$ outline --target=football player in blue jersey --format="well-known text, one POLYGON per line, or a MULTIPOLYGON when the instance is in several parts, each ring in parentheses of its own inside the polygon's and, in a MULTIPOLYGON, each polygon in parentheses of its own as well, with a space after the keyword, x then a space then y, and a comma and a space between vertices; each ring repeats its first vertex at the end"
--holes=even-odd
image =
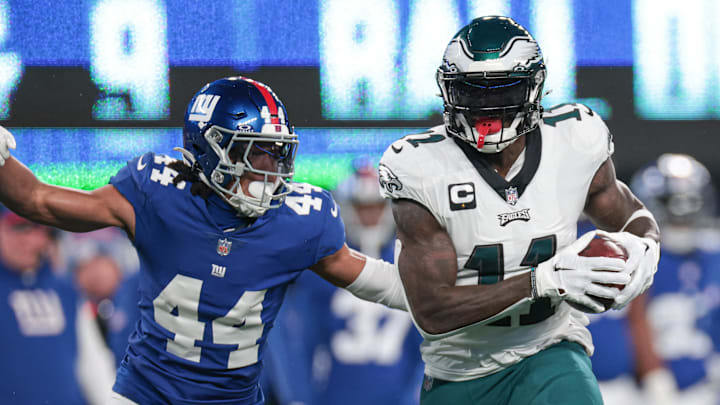
POLYGON ((389 146, 378 165, 384 195, 391 200, 401 248, 397 263, 411 314, 424 339, 421 349, 426 375, 421 396, 422 405, 467 404, 599 404, 603 402, 589 360, 593 347, 584 311, 597 312, 623 307, 651 286, 659 257, 659 232, 653 216, 616 176, 612 156, 614 145, 610 131, 598 114, 582 104, 565 103, 546 110, 541 104, 547 74, 539 44, 526 29, 507 16, 478 17, 459 30, 449 42, 435 77, 444 102, 443 124, 398 140, 389 146), (606 257, 587 257, 580 254, 596 233, 590 232, 577 239, 576 223, 583 211, 609 237, 628 249, 628 261, 606 257), (607 307, 591 297, 608 298, 607 307))
POLYGON ((664 154, 634 174, 630 183, 631 188, 654 214, 663 230, 662 235, 663 252, 653 286, 625 311, 591 316, 590 328, 596 341, 596 352, 593 358, 593 368, 599 378, 604 398, 608 405, 657 404, 717 404, 720 398, 717 389, 720 384, 716 370, 720 367, 720 304, 720 277, 716 268, 720 265, 720 234, 717 230, 716 192, 709 171, 693 157, 682 154, 664 154))
MULTIPOLYGON (((332 405, 336 404, 355 405, 409 405, 418 403, 423 368, 418 349, 421 339, 407 313, 387 308, 358 299, 347 292, 322 281, 317 275, 307 272, 289 289, 286 306, 282 308, 276 322, 276 329, 270 337, 271 364, 267 368, 269 381, 279 404, 332 405)), ((379 193, 378 177, 371 160, 362 156, 354 161, 355 171, 332 192, 340 207, 349 246, 368 255, 393 261, 395 229, 389 204, 379 193)))
POLYGON ((646 311, 653 334, 654 348, 674 379, 668 385, 677 386, 677 395, 673 397, 674 403, 717 404, 720 399, 720 373, 720 297, 720 274, 717 270, 720 265, 720 234, 717 221, 717 192, 707 168, 691 156, 671 153, 663 155, 634 175, 630 184, 634 192, 644 200, 663 228, 662 241, 664 248, 655 282, 648 292, 646 311))
POLYGON ((361 298, 403 308, 403 292, 394 266, 351 250, 344 244, 344 228, 337 207, 329 193, 311 185, 291 182, 298 140, 284 106, 269 86, 245 77, 229 77, 205 85, 190 101, 184 120, 182 162, 151 152, 133 159, 110 180, 110 184, 89 192, 56 187, 41 182, 8 152, 16 146, 11 133, 3 129, 0 136, 0 200, 17 213, 34 221, 72 231, 87 231, 110 226, 121 227, 134 242, 140 261, 140 317, 118 370, 112 400, 117 404, 261 404, 265 401, 258 384, 265 344, 288 285, 307 267, 335 285, 344 287, 361 298))
POLYGON ((100 333, 93 321, 90 308, 82 305, 79 293, 74 289, 71 282, 55 275, 49 257, 54 244, 51 228, 28 221, 7 210, 0 212, 0 324, 2 328, 0 343, 4 349, 0 370, 0 404, 105 404, 107 391, 112 383, 113 370, 111 360, 102 354, 104 347, 100 333))
POLYGON ((74 276, 75 283, 85 294, 96 315, 95 319, 101 330, 106 343, 113 355, 115 365, 119 365, 125 353, 129 338, 140 315, 137 303, 140 299, 138 289, 137 256, 134 248, 127 241, 124 235, 115 228, 106 228, 102 230, 83 234, 64 233, 60 247, 66 252, 67 264, 74 276))

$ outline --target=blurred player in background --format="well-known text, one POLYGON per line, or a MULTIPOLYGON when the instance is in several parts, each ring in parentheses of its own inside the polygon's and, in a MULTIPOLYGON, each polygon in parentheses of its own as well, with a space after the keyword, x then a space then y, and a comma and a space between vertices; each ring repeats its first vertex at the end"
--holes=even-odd
POLYGON ((55 275, 51 265, 50 254, 56 248, 52 228, 33 223, 5 209, 0 210, 0 324, 2 328, 0 343, 4 349, 0 370, 0 404, 105 404, 114 373, 99 331, 93 321, 90 308, 85 305, 71 282, 55 275))
POLYGON ((717 404, 720 399, 718 389, 720 382, 720 304, 720 234, 717 228, 717 193, 708 170, 699 162, 690 156, 681 154, 664 154, 651 164, 635 173, 630 186, 655 215, 662 229, 663 252, 654 284, 636 305, 631 305, 627 313, 610 314, 598 318, 592 317, 591 329, 597 333, 597 350, 593 360, 599 378, 613 379, 601 385, 608 405, 643 404, 689 404, 694 405, 717 404), (636 325, 648 323, 648 334, 636 325), (633 377, 639 380, 639 388, 629 382, 633 377))
POLYGON ((138 284, 139 276, 137 271, 138 265, 136 252, 121 232, 114 228, 108 228, 97 231, 83 234, 64 233, 61 243, 69 267, 77 285, 86 295, 95 315, 95 319, 114 358, 115 364, 119 365, 125 353, 129 338, 140 316, 138 284))
POLYGON ((344 243, 344 227, 330 193, 308 184, 291 182, 298 138, 288 120, 284 105, 268 86, 245 77, 229 77, 206 84, 188 104, 183 135, 182 161, 150 152, 131 160, 104 187, 88 192, 44 184, 9 153, 17 145, 10 131, 0 128, 0 201, 19 214, 40 223, 80 233, 107 227, 122 228, 135 245, 140 262, 140 318, 117 373, 113 397, 114 404, 263 404, 265 399, 258 384, 266 340, 289 285, 308 267, 329 281, 363 298, 395 307, 405 307, 396 269, 389 263, 352 251, 344 243))
POLYGON ((609 298, 614 308, 622 308, 651 285, 659 257, 658 230, 652 216, 614 173, 612 136, 600 116, 582 104, 563 104, 544 112, 541 102, 546 71, 539 45, 524 28, 508 17, 479 17, 460 30, 449 43, 436 77, 444 102, 444 124, 396 141, 385 152, 378 168, 385 197, 390 198, 402 248, 397 262, 413 320, 425 339, 421 347, 426 375, 421 396, 421 404, 599 404, 603 402, 589 360, 593 347, 585 315, 567 304, 582 304, 588 311, 601 312, 607 308, 590 296, 609 298), (583 212, 628 250, 628 260, 578 255, 594 235, 593 231, 577 240, 576 223, 583 212), (602 284, 625 284, 624 290, 602 284))
POLYGON ((720 237, 717 218, 717 191, 707 169, 692 157, 680 154, 664 154, 656 162, 635 175, 631 183, 633 190, 645 200, 649 209, 653 211, 664 230, 662 242, 665 247, 659 266, 662 271, 649 292, 647 312, 654 333, 657 351, 674 375, 679 392, 678 403, 693 404, 717 404, 720 399, 720 305, 720 237))
POLYGON ((393 261, 394 244, 396 233, 390 205, 388 201, 381 196, 377 171, 369 157, 361 156, 353 161, 354 172, 346 180, 340 183, 332 193, 341 208, 341 214, 346 226, 346 236, 348 245, 372 257, 381 257, 385 260, 393 261))
MULTIPOLYGON (((331 405, 336 404, 412 405, 418 403, 423 364, 418 350, 421 339, 407 313, 387 308, 361 300, 344 290, 332 286, 314 274, 306 272, 290 287, 286 298, 288 305, 284 306, 276 322, 277 329, 269 339, 272 355, 266 370, 279 404, 331 405)), ((350 247, 368 255, 392 262, 395 237, 395 229, 389 202, 380 196, 376 170, 368 158, 361 157, 354 162, 355 172, 332 192, 341 209, 340 213, 346 225, 347 242, 350 247)))

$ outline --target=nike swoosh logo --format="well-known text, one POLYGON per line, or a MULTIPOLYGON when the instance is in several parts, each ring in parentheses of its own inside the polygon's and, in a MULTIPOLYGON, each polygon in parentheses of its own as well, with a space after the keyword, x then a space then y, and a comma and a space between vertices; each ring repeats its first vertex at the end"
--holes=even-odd
POLYGON ((147 164, 142 162, 143 156, 141 156, 138 161, 137 165, 137 169, 138 171, 142 171, 146 166, 147 164))
POLYGON ((337 205, 335 201, 333 201, 334 205, 331 210, 331 213, 333 217, 337 217, 338 213, 337 205))

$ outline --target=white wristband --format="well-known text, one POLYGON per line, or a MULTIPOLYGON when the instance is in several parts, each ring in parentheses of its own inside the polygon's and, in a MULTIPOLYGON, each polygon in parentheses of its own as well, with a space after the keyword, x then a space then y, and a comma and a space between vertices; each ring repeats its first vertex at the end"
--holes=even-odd
POLYGON ((636 219, 642 217, 649 218, 652 222, 656 223, 656 221, 654 217, 650 211, 645 208, 643 208, 633 212, 621 229, 620 232, 625 231, 625 230, 629 225, 632 222, 636 219))

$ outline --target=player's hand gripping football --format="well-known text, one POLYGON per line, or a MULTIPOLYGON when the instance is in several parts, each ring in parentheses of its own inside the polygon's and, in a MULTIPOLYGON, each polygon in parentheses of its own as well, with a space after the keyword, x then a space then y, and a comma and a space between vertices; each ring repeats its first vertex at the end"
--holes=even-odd
POLYGON ((0 166, 4 165, 6 161, 10 156, 10 149, 16 149, 16 142, 14 137, 8 130, 1 126, 0 127, 0 166))
POLYGON ((660 257, 660 252, 659 243, 652 239, 637 236, 628 232, 603 232, 607 237, 614 240, 625 248, 628 253, 628 259, 626 264, 627 270, 631 276, 631 280, 616 298, 612 308, 616 309, 620 309, 624 307, 633 299, 647 290, 653 281, 660 257))
POLYGON ((589 295, 615 300, 621 292, 618 288, 606 286, 601 284, 627 285, 632 279, 626 269, 626 262, 619 258, 601 257, 588 257, 578 255, 588 244, 595 235, 597 231, 592 231, 585 234, 570 245, 562 249, 550 259, 538 265, 534 272, 533 297, 549 297, 554 301, 562 299, 581 305, 597 313, 607 310, 601 303, 593 299, 589 295))

